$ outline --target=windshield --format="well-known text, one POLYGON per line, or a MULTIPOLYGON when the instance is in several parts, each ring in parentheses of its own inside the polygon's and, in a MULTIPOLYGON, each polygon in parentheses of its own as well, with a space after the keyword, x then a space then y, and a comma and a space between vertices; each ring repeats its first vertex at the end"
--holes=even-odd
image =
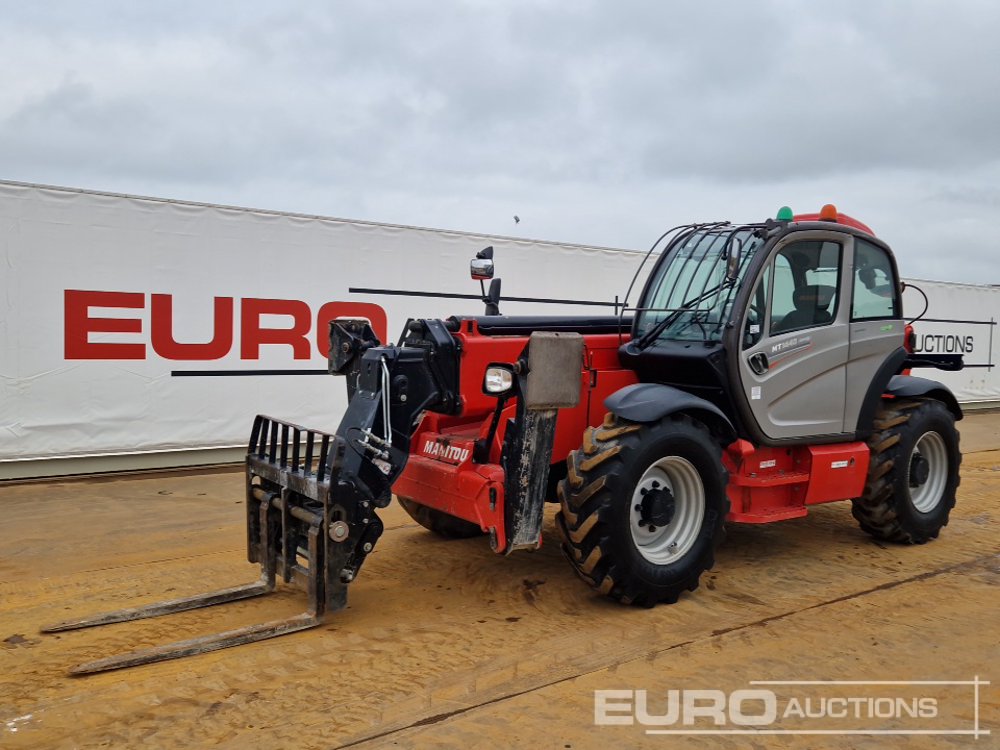
POLYGON ((669 316, 674 319, 657 335, 657 340, 716 342, 721 340, 722 330, 730 315, 732 302, 753 256, 763 244, 763 239, 753 235, 753 228, 718 227, 695 232, 668 250, 668 256, 654 272, 642 296, 636 318, 636 337, 644 335, 669 316), (726 283, 727 243, 732 236, 733 244, 742 243, 739 269, 736 282, 732 284, 726 283))

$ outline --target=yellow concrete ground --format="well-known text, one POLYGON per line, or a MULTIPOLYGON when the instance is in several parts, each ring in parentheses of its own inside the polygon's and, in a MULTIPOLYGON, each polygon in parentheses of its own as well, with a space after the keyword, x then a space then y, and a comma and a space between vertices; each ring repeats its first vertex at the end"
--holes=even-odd
MULTIPOLYGON (((961 422, 965 460, 958 504, 941 538, 924 546, 904 547, 875 543, 859 531, 845 502, 817 508, 807 518, 761 527, 731 526, 714 568, 697 593, 653 610, 625 608, 595 596, 573 576, 553 542, 538 552, 498 558, 483 540, 443 542, 417 526, 395 505, 384 514, 388 530, 351 591, 351 606, 316 630, 197 657, 84 678, 68 678, 66 667, 101 656, 294 614, 304 606, 297 591, 158 619, 55 635, 39 635, 39 627, 55 620, 252 581, 257 571, 243 560, 242 474, 230 471, 0 486, 0 748, 150 747, 319 748, 345 747, 566 748, 617 747, 792 748, 1000 747, 1000 520, 996 507, 1000 485, 1000 416, 979 414, 961 422), (652 712, 663 712, 668 690, 737 690, 756 680, 972 680, 976 675, 994 684, 980 687, 979 722, 991 735, 912 736, 646 735, 643 726, 594 726, 594 690, 647 690, 652 712)), ((920 727, 971 730, 975 719, 972 686, 828 687, 771 687, 783 702, 790 696, 937 696, 938 717, 920 727)), ((779 726, 800 729, 847 726, 844 720, 790 718, 779 726)), ((912 728, 913 722, 887 720, 853 725, 912 728)), ((555 540, 549 514, 546 539, 555 540)))

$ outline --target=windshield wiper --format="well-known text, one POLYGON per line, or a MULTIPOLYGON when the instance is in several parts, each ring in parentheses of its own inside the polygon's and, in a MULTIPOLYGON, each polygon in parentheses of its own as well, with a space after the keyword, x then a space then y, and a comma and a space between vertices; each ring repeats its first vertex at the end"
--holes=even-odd
POLYGON ((636 348, 640 351, 647 349, 666 329, 678 319, 681 314, 689 310, 695 305, 714 294, 718 294, 724 289, 732 286, 736 283, 736 279, 726 279, 685 302, 662 319, 647 332, 638 338, 635 342, 636 348))

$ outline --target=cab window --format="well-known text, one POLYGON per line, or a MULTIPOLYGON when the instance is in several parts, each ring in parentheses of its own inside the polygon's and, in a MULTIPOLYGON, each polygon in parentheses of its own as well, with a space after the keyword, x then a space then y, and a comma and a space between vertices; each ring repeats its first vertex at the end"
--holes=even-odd
POLYGON ((773 279, 770 322, 770 335, 831 324, 836 317, 842 252, 841 246, 836 242, 816 240, 797 242, 787 245, 779 251, 773 263, 773 279))
POLYGON ((890 258, 885 250, 861 239, 855 240, 853 293, 851 313, 851 321, 859 321, 885 319, 896 319, 901 318, 898 285, 890 258))
POLYGON ((767 295, 771 286, 770 281, 772 274, 772 268, 768 265, 760 278, 749 301, 743 337, 743 348, 747 349, 757 344, 763 336, 765 315, 767 308, 767 295))

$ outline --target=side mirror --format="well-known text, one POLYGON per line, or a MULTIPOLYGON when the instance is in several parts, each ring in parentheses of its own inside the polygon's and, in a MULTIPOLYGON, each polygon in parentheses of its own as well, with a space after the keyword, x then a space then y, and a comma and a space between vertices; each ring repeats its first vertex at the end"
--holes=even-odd
POLYGON ((473 280, 485 281, 493 278, 494 274, 493 254, 494 254, 493 246, 488 246, 477 253, 475 259, 471 260, 470 268, 471 276, 473 280))
POLYGON ((479 258, 477 257, 470 262, 470 271, 472 279, 482 281, 492 279, 494 275, 494 261, 490 258, 479 258))
POLYGON ((488 246, 477 253, 475 259, 471 260, 470 269, 472 279, 479 281, 482 294, 482 300, 485 304, 485 315, 499 315, 500 285, 502 280, 494 278, 494 263, 493 258, 494 250, 493 246, 488 246), (492 280, 488 293, 483 282, 487 280, 492 280))
POLYGON ((726 260, 726 280, 731 282, 735 281, 738 277, 740 266, 742 243, 740 239, 733 237, 729 242, 727 259, 726 260))

